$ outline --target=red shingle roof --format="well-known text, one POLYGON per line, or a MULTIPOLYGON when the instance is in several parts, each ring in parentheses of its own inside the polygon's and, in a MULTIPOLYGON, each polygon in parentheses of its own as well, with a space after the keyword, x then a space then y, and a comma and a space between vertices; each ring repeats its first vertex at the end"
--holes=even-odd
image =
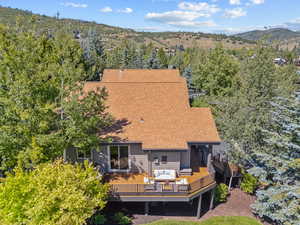
POLYGON ((89 82, 85 84, 85 91, 89 91, 94 90, 98 87, 106 87, 109 96, 107 102, 109 112, 118 120, 126 120, 129 124, 123 127, 123 132, 119 133, 110 133, 110 135, 115 136, 125 141, 140 142, 143 144, 143 149, 187 149, 187 142, 199 142, 208 143, 221 142, 211 113, 210 108, 190 108, 188 100, 188 92, 186 82, 184 78, 180 77, 179 70, 105 70, 103 78, 101 82, 89 82))

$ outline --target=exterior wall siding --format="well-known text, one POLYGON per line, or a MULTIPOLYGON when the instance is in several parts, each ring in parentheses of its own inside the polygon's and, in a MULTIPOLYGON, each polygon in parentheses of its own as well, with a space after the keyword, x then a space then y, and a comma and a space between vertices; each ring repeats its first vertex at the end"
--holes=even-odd
POLYGON ((151 169, 152 171, 148 171, 152 173, 155 169, 174 169, 178 172, 180 169, 180 160, 181 152, 179 151, 174 151, 166 150, 168 151, 163 151, 153 150, 155 151, 151 151, 150 156, 151 169), (162 156, 167 156, 167 161, 166 163, 162 163, 161 160, 162 156), (158 163, 157 164, 155 160, 156 158, 158 159, 158 163))
MULTIPOLYGON (((129 144, 120 144, 129 146, 129 156, 130 170, 127 172, 136 173, 147 173, 152 174, 153 170, 158 169, 175 169, 177 172, 184 168, 190 168, 190 151, 180 151, 164 150, 143 151, 142 144, 134 143, 129 144), (167 156, 167 160, 164 164, 162 161, 162 156, 167 156), (158 163, 154 162, 156 157, 158 159, 158 163)), ((108 149, 110 144, 103 144, 97 150, 95 149, 91 151, 91 161, 103 172, 109 172, 110 164, 109 160, 108 149)), ((75 159, 77 156, 76 150, 74 151, 69 150, 65 154, 69 161, 79 161, 75 159)))
POLYGON ((189 168, 190 168, 190 148, 189 150, 182 152, 180 152, 180 169, 189 168))
POLYGON ((130 144, 130 153, 129 155, 131 172, 142 173, 144 173, 148 171, 148 157, 147 152, 146 152, 142 150, 142 145, 140 144, 130 144))
POLYGON ((99 166, 102 171, 107 172, 109 168, 109 159, 107 149, 107 145, 101 145, 99 149, 100 150, 92 150, 92 152, 91 157, 92 155, 92 161, 98 166, 99 166))

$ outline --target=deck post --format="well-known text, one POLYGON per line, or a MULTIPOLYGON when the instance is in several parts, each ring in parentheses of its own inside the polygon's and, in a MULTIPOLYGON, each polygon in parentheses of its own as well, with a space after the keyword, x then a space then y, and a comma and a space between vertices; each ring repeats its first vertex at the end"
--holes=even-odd
POLYGON ((242 186, 241 185, 241 179, 243 178, 239 177, 238 180, 238 187, 242 186))
POLYGON ((232 183, 233 176, 231 175, 228 188, 228 191, 230 191, 232 183))
POLYGON ((149 214, 149 202, 145 202, 145 216, 148 216, 149 214))
POLYGON ((201 215, 201 211, 202 199, 202 193, 199 197, 198 205, 197 212, 197 219, 200 219, 201 215))
POLYGON ((214 206, 214 202, 215 192, 215 188, 211 190, 211 194, 210 205, 209 209, 212 210, 214 206))

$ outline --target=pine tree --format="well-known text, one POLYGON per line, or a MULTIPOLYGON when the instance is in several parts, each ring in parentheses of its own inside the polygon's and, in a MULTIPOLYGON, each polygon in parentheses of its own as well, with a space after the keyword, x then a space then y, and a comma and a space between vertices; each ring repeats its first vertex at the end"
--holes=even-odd
POLYGON ((165 53, 163 49, 164 48, 160 48, 157 54, 157 57, 159 61, 160 66, 161 65, 160 67, 163 68, 168 68, 168 58, 165 53))
POLYGON ((192 70, 190 66, 189 66, 185 68, 183 74, 182 72, 182 76, 186 79, 187 82, 187 85, 188 89, 193 89, 194 87, 192 77, 192 70))
POLYGON ((299 146, 299 103, 296 97, 292 99, 289 96, 295 88, 294 82, 295 71, 292 67, 278 68, 272 62, 275 52, 271 47, 261 46, 255 49, 255 57, 246 58, 242 64, 240 73, 237 81, 235 84, 236 91, 232 96, 223 99, 222 103, 218 104, 215 111, 217 116, 217 122, 220 128, 224 140, 231 145, 230 151, 228 152, 230 160, 238 164, 250 173, 258 178, 265 188, 257 191, 257 200, 253 207, 254 212, 263 217, 267 217, 275 222, 279 224, 297 224, 299 220, 299 159, 300 155, 299 146), (286 74, 288 70, 291 74, 286 74))
POLYGON ((103 44, 100 36, 95 30, 90 28, 88 32, 87 38, 83 39, 80 40, 81 46, 82 47, 84 51, 84 55, 86 63, 86 70, 88 71, 89 75, 89 80, 99 80, 100 76, 103 71, 105 67, 106 57, 103 44))
POLYGON ((263 131, 265 135, 265 142, 267 146, 263 151, 256 153, 256 164, 248 171, 259 178, 268 187, 257 192, 257 201, 252 205, 253 211, 262 217, 267 217, 279 224, 297 224, 300 220, 300 125, 300 103, 296 96, 292 98, 276 98, 272 103, 273 107, 272 118, 272 124, 271 129, 263 131))
POLYGON ((146 61, 145 65, 144 66, 145 69, 158 69, 160 68, 160 64, 158 59, 157 56, 156 51, 157 50, 153 49, 150 55, 146 61))

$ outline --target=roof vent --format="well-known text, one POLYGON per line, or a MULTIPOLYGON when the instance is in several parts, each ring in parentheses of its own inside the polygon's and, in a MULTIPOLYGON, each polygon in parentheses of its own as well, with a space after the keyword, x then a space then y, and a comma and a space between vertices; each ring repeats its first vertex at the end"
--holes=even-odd
POLYGON ((122 79, 123 75, 123 71, 125 70, 121 69, 119 71, 119 79, 122 79))

